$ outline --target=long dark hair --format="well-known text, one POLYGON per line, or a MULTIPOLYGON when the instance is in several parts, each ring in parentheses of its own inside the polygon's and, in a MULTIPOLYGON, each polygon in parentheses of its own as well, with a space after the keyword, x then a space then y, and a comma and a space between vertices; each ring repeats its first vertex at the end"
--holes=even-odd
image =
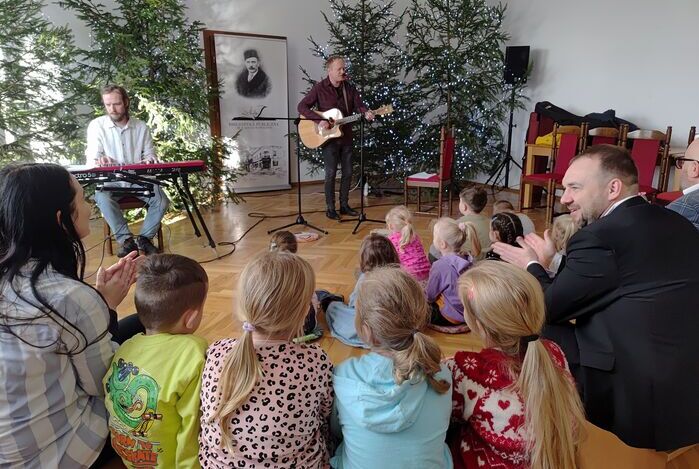
MULTIPOLYGON (((73 201, 76 193, 72 185, 70 173, 63 167, 52 164, 15 164, 0 169, 0 282, 7 284, 19 298, 36 307, 39 312, 35 317, 13 317, 9 311, 0 310, 0 328, 26 343, 37 347, 46 348, 56 344, 39 345, 30 344, 14 331, 15 327, 29 325, 40 318, 48 318, 73 335, 79 345, 67 354, 79 353, 89 345, 84 333, 48 303, 36 286, 39 277, 49 266, 64 276, 82 282, 85 265, 85 250, 71 218, 74 210, 73 201), (34 299, 23 297, 13 284, 13 280, 30 261, 35 262, 31 269, 30 283, 34 299), (60 224, 55 216, 60 210, 60 224)), ((104 331, 95 341, 100 340, 108 331, 104 331)))

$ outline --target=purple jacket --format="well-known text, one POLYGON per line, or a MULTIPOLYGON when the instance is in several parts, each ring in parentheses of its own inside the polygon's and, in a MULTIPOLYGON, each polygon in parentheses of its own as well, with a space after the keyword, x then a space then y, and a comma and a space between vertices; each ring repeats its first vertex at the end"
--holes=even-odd
POLYGON ((431 269, 427 286, 426 293, 428 302, 435 302, 440 295, 443 297, 444 303, 440 311, 442 315, 459 323, 464 323, 463 310, 463 305, 458 296, 458 287, 457 282, 460 275, 474 264, 471 256, 462 257, 454 253, 445 256, 434 262, 431 269))
MULTIPOLYGON (((314 85, 306 96, 300 102, 297 107, 298 112, 305 117, 311 119, 317 118, 319 116, 311 109, 315 106, 318 111, 323 112, 335 108, 339 109, 345 117, 358 112, 364 113, 368 110, 367 106, 363 103, 356 88, 346 81, 340 86, 345 86, 347 99, 350 109, 347 108, 342 92, 338 95, 337 89, 333 87, 328 76, 314 85)), ((343 144, 351 144, 352 140, 352 124, 347 124, 340 127, 343 133, 342 140, 343 144)))

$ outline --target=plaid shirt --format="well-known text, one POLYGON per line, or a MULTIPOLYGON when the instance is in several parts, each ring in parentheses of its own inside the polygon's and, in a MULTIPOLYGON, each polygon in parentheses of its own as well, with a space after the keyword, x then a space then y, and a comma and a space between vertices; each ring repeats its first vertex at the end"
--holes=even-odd
MULTIPOLYGON (((109 333, 79 353, 70 356, 65 353, 77 346, 84 347, 85 339, 72 328, 60 327, 64 320, 55 316, 30 319, 40 315, 37 307, 27 301, 38 304, 31 291, 29 276, 33 263, 29 263, 15 278, 12 289, 7 282, 0 284, 0 310, 20 339, 7 332, 4 327, 0 331, 0 466, 30 468, 73 468, 90 466, 97 458, 108 437, 107 417, 103 399, 102 378, 106 373, 116 346, 109 333)), ((58 273, 49 266, 38 278, 36 288, 50 305, 83 333, 89 343, 108 329, 110 318, 108 308, 101 296, 92 288, 58 273)))
POLYGON ((697 229, 699 229, 699 190, 693 190, 668 205, 667 208, 678 213, 692 222, 697 229))

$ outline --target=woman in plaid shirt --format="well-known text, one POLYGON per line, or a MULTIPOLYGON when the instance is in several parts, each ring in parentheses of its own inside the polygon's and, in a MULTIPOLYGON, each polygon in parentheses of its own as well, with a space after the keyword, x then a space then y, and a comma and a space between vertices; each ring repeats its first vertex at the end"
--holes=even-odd
POLYGON ((98 271, 95 289, 82 281, 86 254, 81 241, 89 232, 90 207, 84 199, 82 186, 63 167, 49 164, 10 165, 0 170, 0 467, 67 468, 90 467, 98 458, 105 445, 108 433, 101 382, 116 347, 111 334, 117 332, 116 315, 113 310, 121 302, 135 278, 135 263, 132 256, 107 269, 98 271))

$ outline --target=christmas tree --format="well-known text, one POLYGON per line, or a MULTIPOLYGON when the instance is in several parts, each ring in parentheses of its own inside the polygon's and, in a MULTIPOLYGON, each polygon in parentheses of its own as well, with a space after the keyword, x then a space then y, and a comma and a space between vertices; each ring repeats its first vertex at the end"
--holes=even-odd
MULTIPOLYGON (((401 78, 405 60, 402 46, 395 39, 404 21, 405 11, 395 14, 395 1, 358 0, 353 2, 342 0, 330 0, 331 16, 322 13, 331 38, 327 46, 323 46, 310 37, 312 54, 324 60, 331 55, 345 56, 349 75, 362 96, 364 102, 372 109, 385 104, 392 104, 395 112, 365 125, 364 144, 364 159, 367 178, 372 186, 405 172, 416 166, 415 155, 422 154, 414 138, 420 131, 425 110, 421 103, 419 88, 401 78)), ((302 148, 302 158, 311 162, 317 168, 323 165, 320 152, 302 148)), ((358 126, 355 126, 355 157, 359 154, 360 139, 358 126)), ((312 85, 316 81, 302 68, 306 82, 312 85)), ((359 163, 358 157, 353 160, 358 167, 359 163)))
POLYGON ((484 0, 412 0, 407 27, 408 73, 412 75, 421 92, 421 99, 428 109, 429 120, 426 128, 419 138, 432 154, 431 161, 438 161, 440 126, 454 126, 457 143, 455 157, 454 174, 457 179, 467 179, 491 170, 503 156, 503 125, 511 104, 518 107, 522 96, 515 90, 513 103, 511 90, 506 88, 503 76, 504 65, 503 46, 508 37, 501 29, 506 7, 501 4, 489 7, 484 0))
POLYGON ((95 85, 92 92, 95 115, 103 114, 99 86, 109 83, 120 84, 126 88, 131 98, 131 113, 146 122, 151 130, 159 159, 173 161, 198 159, 206 161, 212 177, 199 181, 197 195, 200 200, 217 201, 220 196, 221 178, 231 180, 235 176, 221 164, 231 143, 210 137, 209 120, 209 102, 217 98, 216 87, 208 84, 203 52, 199 45, 203 25, 198 22, 189 22, 186 17, 185 8, 180 0, 116 0, 116 10, 110 10, 89 0, 61 0, 58 4, 73 11, 91 28, 92 49, 84 52, 86 61, 90 64, 95 85))
POLYGON ((88 116, 79 114, 78 110, 85 94, 83 70, 78 62, 79 51, 74 44, 71 31, 66 27, 54 27, 42 14, 43 0, 0 0, 0 165, 12 161, 66 161, 79 159, 81 152, 79 141, 84 138, 83 129, 88 116))

